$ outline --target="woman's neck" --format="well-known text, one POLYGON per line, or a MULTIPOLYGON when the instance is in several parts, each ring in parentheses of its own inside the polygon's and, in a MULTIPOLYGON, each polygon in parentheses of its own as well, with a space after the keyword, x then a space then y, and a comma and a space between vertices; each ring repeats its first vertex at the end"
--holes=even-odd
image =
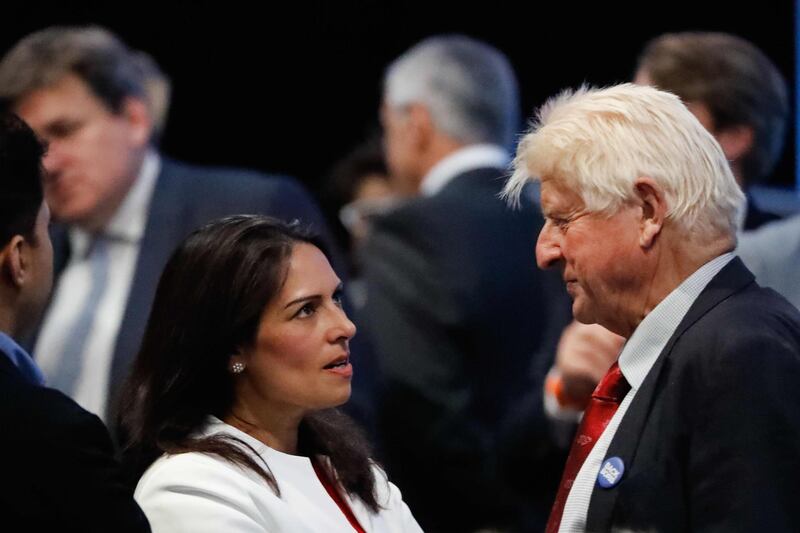
POLYGON ((275 410, 251 409, 246 405, 237 404, 233 406, 225 417, 223 421, 241 430, 267 445, 271 448, 284 453, 296 455, 297 451, 299 426, 303 416, 299 414, 287 414, 279 412, 276 414, 275 410))

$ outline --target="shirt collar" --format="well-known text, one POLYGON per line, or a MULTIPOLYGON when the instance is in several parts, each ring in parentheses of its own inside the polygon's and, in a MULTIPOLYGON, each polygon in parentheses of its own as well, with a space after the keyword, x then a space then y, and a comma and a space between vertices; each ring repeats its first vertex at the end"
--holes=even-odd
POLYGON ((507 152, 501 146, 490 144, 473 144, 459 149, 441 160, 430 169, 423 179, 420 186, 420 192, 422 196, 433 196, 443 189, 453 178, 467 171, 479 168, 506 168, 509 164, 510 158, 507 152))
POLYGON ((695 301, 706 286, 734 257, 734 253, 725 253, 705 264, 685 280, 655 307, 642 321, 625 344, 619 357, 618 362, 623 374, 633 389, 639 388, 658 357, 695 301))
MULTIPOLYGON (((161 158, 155 151, 149 150, 145 155, 138 176, 118 209, 102 232, 106 236, 116 240, 133 243, 138 243, 143 237, 146 223, 148 210, 159 171, 161 167, 161 158)), ((91 234, 73 225, 69 230, 70 245, 73 254, 82 257, 85 253, 92 239, 91 234)))
POLYGON ((0 350, 11 362, 19 371, 26 381, 32 384, 43 386, 45 382, 43 374, 29 354, 14 341, 11 337, 0 331, 0 350))

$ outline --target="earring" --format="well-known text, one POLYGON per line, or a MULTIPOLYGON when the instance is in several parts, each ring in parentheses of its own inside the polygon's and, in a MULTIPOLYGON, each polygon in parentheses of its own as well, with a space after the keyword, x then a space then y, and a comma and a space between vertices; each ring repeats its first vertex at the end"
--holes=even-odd
POLYGON ((241 374, 245 369, 245 364, 241 362, 235 362, 230 366, 230 371, 234 374, 241 374))

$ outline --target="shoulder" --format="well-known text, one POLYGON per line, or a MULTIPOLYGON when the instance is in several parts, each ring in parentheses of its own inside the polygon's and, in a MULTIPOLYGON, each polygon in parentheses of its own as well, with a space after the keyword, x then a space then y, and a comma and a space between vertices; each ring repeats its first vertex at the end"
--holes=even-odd
POLYGON ((239 201, 251 199, 260 202, 279 195, 282 201, 291 200, 298 198, 304 201, 308 200, 308 194, 304 187, 292 177, 274 174, 267 174, 251 170, 223 167, 204 167, 189 165, 166 159, 163 163, 156 187, 158 193, 170 195, 191 195, 193 199, 206 200, 213 203, 233 198, 239 201))
POLYGON ((253 483, 264 484, 256 474, 223 459, 203 453, 188 452, 178 454, 164 455, 155 461, 143 474, 136 488, 136 499, 144 499, 161 491, 185 490, 215 494, 240 492, 253 483))
POLYGON ((253 170, 224 167, 208 167, 192 165, 165 158, 162 161, 162 167, 159 177, 161 181, 179 182, 188 187, 199 188, 213 188, 221 190, 234 189, 244 187, 251 187, 263 189, 274 189, 278 190, 300 188, 298 182, 290 177, 281 175, 267 174, 253 170))
POLYGON ((4 441, 23 439, 39 439, 50 442, 58 442, 62 450, 66 450, 73 444, 93 442, 111 450, 111 443, 105 427, 98 417, 88 412, 71 399, 59 391, 3 378, 0 408, 7 433, 4 441))
POLYGON ((393 235, 402 238, 413 238, 424 234, 434 240, 453 239, 458 236, 470 238, 450 241, 449 246, 465 245, 485 237, 500 245, 514 241, 524 242, 528 248, 544 222, 539 211, 531 201, 518 208, 511 207, 499 196, 501 188, 492 183, 475 182, 453 183, 434 196, 412 198, 388 213, 374 219, 373 230, 375 234, 393 235))
POLYGON ((259 487, 255 479, 245 471, 225 461, 206 454, 192 452, 161 457, 144 473, 135 490, 134 497, 146 515, 154 531, 168 530, 174 533, 208 533, 220 531, 253 532, 277 529, 275 524, 270 522, 263 512, 263 506, 272 507, 278 499, 263 482, 259 487))
POLYGON ((315 230, 324 232, 324 224, 315 202, 303 185, 291 177, 280 175, 270 175, 248 170, 214 167, 203 167, 191 166, 165 159, 157 184, 151 216, 175 219, 178 212, 180 218, 192 222, 192 228, 207 220, 236 213, 259 213, 290 221, 296 219, 302 220, 315 230))
POLYGON ((752 258, 758 259, 763 255, 776 258, 787 257, 800 253, 800 215, 796 215, 790 218, 770 223, 756 230, 743 233, 740 237, 737 251, 742 257, 746 264, 750 265, 752 258))
POLYGON ((680 367, 685 366, 690 369, 695 377, 697 385, 706 390, 714 390, 716 386, 728 389, 741 385, 743 391, 752 389, 756 392, 764 388, 783 389, 791 375, 800 380, 800 312, 773 290, 759 287, 755 282, 749 286, 725 299, 711 309, 686 331, 676 342, 675 352, 682 355, 676 359, 680 367))

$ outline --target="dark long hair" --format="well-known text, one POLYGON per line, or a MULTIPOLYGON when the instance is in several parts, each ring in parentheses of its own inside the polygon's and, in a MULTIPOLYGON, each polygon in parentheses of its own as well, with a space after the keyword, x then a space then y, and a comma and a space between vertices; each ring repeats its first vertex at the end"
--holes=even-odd
MULTIPOLYGON (((278 495, 280 489, 267 464, 260 464, 242 448, 244 442, 226 435, 199 436, 198 432, 210 414, 223 419, 234 403, 234 380, 228 369, 231 355, 254 342, 262 313, 270 301, 278 294, 287 274, 288 263, 294 244, 306 242, 326 251, 318 241, 298 228, 268 217, 253 215, 238 215, 211 222, 193 233, 171 256, 160 279, 141 348, 122 393, 120 423, 126 438, 124 456, 130 470, 138 476, 163 453, 203 452, 214 455, 257 472, 278 495)), ((298 446, 304 453, 328 455, 336 477, 348 494, 358 496, 373 512, 379 509, 374 490, 375 479, 370 462, 370 451, 359 429, 343 414, 332 408, 306 416, 299 427, 298 446)))

